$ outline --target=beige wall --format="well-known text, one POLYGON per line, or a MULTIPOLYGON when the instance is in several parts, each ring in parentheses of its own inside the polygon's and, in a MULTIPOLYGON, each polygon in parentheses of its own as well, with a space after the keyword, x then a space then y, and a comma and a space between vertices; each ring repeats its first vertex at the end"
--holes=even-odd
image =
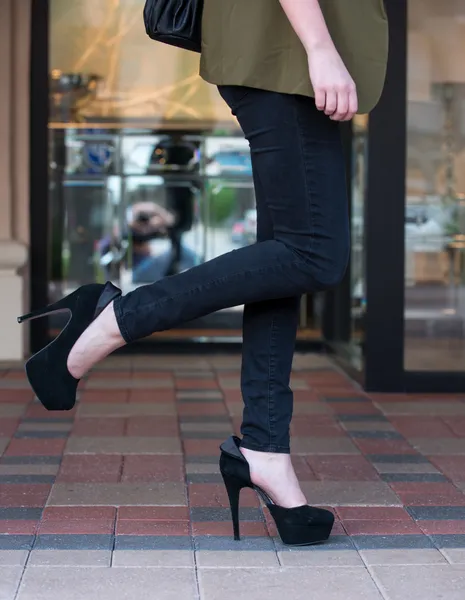
POLYGON ((0 361, 20 360, 24 356, 25 340, 25 330, 16 325, 16 316, 23 311, 25 300, 28 246, 29 240, 29 163, 29 46, 30 4, 29 0, 0 0, 0 157, 0 333, 0 361))

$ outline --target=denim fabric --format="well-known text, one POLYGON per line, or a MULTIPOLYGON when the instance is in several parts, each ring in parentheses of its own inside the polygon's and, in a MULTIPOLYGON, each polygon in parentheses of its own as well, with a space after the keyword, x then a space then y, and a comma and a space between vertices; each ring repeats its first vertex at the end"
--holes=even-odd
POLYGON ((298 320, 299 303, 301 294, 329 289, 337 285, 344 275, 349 255, 349 226, 343 155, 338 124, 317 110, 313 99, 242 87, 220 86, 219 91, 237 118, 250 144, 257 204, 257 243, 225 254, 185 272, 140 288, 115 301, 115 312, 122 335, 128 343, 157 331, 165 330, 220 309, 245 304, 241 387, 245 405, 242 431, 244 447, 262 451, 288 453, 293 399, 289 384, 298 320))

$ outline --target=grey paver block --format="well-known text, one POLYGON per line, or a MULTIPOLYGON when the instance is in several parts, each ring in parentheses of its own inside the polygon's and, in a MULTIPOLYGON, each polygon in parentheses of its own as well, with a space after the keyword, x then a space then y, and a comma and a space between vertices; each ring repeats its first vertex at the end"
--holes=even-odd
POLYGON ((359 535, 351 536, 351 539, 359 550, 394 549, 423 549, 434 548, 432 541, 425 535, 417 535, 413 534, 411 535, 359 535))
POLYGON ((23 579, 17 600, 57 600, 66 596, 66 600, 81 600, 85 598, 97 598, 101 600, 131 600, 150 597, 150 594, 158 600, 196 600, 196 589, 195 578, 193 569, 144 568, 134 569, 90 569, 86 567, 68 567, 64 569, 59 569, 52 567, 32 567, 27 569, 23 579))
POLYGON ((96 416, 107 417, 121 417, 144 416, 156 416, 160 415, 175 416, 176 414, 175 404, 167 402, 165 403, 148 403, 117 403, 113 404, 109 403, 85 403, 80 406, 78 410, 78 414, 80 418, 85 417, 92 417, 96 416))
POLYGON ((313 481, 311 482, 302 482, 302 488, 307 497, 309 504, 313 505, 328 506, 400 506, 402 503, 397 496, 385 482, 349 482, 327 481, 313 481))
POLYGON ((112 567, 172 567, 176 568, 183 567, 194 567, 194 552, 191 550, 180 550, 170 549, 168 552, 162 549, 156 550, 151 549, 139 550, 126 550, 118 549, 113 552, 112 567))
MULTIPOLYGON (((254 567, 279 567, 279 563, 278 558, 275 552, 255 550, 243 550, 236 548, 231 548, 230 551, 206 550, 200 550, 196 552, 196 562, 198 567, 207 567, 236 568, 241 567, 245 568, 254 567)), ((242 542, 236 542, 237 545, 242 542)))
POLYGON ((326 454, 345 454, 356 455, 360 454, 360 451, 349 438, 339 437, 329 438, 331 437, 293 437, 291 442, 292 454, 326 454))
POLYGON ((234 540, 232 536, 215 536, 203 535, 194 537, 194 543, 196 551, 224 552, 228 552, 232 551, 237 552, 268 552, 275 556, 275 547, 271 538, 263 536, 243 536, 240 541, 234 540))
POLYGON ((186 502, 185 488, 183 483, 152 483, 148 484, 140 483, 68 483, 64 484, 54 484, 48 504, 58 506, 86 505, 91 506, 135 506, 139 505, 156 506, 168 505, 185 506, 186 502))
POLYGON ((432 437, 430 438, 409 438, 409 443, 420 452, 428 456, 439 455, 465 455, 465 438, 442 438, 432 437))
POLYGON ((73 549, 59 548, 61 549, 36 549, 32 550, 27 566, 55 566, 66 567, 70 566, 103 567, 110 567, 112 554, 110 549, 95 550, 73 549))
POLYGON ((29 554, 29 550, 0 550, 0 566, 24 566, 28 558, 29 554))
POLYGON ((283 567, 289 567, 363 567, 364 565, 357 551, 353 548, 350 550, 327 550, 323 552, 319 551, 303 551, 297 548, 291 551, 278 552, 278 556, 283 567))
POLYGON ((446 549, 441 549, 442 553, 448 562, 452 564, 465 564, 465 548, 461 549, 462 548, 448 548, 446 549))
POLYGON ((65 534, 61 535, 55 534, 41 534, 36 537, 34 546, 34 550, 96 550, 111 550, 113 545, 113 536, 102 534, 65 534))
POLYGON ((23 567, 13 566, 2 566, 0 569, 0 600, 13 600, 19 585, 23 571, 23 567))
POLYGON ((89 437, 71 436, 68 441, 65 450, 65 454, 122 454, 126 455, 133 454, 181 454, 181 444, 179 438, 175 437, 146 437, 124 436, 114 437, 110 436, 94 437, 89 437))
POLYGON ((387 416, 402 415, 450 416, 461 416, 465 415, 465 405, 458 402, 448 402, 443 400, 439 401, 429 401, 425 400, 420 402, 416 401, 412 402, 379 402, 377 404, 387 416))
POLYGON ((366 457, 373 463, 382 463, 405 464, 431 464, 427 458, 419 454, 371 454, 366 457))
POLYGON ((387 566, 378 566, 372 567, 372 572, 377 583, 385 595, 390 600, 404 600, 408 598, 412 600, 435 600, 442 598, 449 600, 463 600, 465 587, 465 565, 452 565, 447 564, 443 565, 387 566))
POLYGON ((369 566, 376 565, 410 565, 433 564, 442 564, 446 562, 444 556, 436 549, 404 549, 374 549, 360 550, 360 555, 365 563, 369 566))
POLYGON ((30 535, 16 535, 0 534, 0 550, 29 550, 32 546, 34 539, 34 537, 30 535))
POLYGON ((284 596, 293 600, 307 600, 312 597, 328 600, 348 600, 347 594, 349 589, 352 597, 358 600, 381 600, 382 597, 366 569, 349 567, 340 569, 317 567, 313 568, 303 567, 304 568, 218 569, 199 568, 199 581, 202 600, 276 600, 282 599, 284 596))
POLYGON ((143 550, 170 551, 193 551, 193 546, 192 539, 187 536, 150 536, 128 535, 118 535, 115 539, 115 551, 139 551, 143 550))
MULTIPOLYGON (((202 522, 211 521, 215 522, 224 521, 231 521, 231 513, 229 508, 223 507, 191 507, 191 520, 194 522, 202 522)), ((246 507, 240 507, 239 517, 241 521, 263 521, 264 517, 260 508, 246 507)))
POLYGON ((417 520, 461 520, 465 519, 465 506, 408 506, 406 509, 413 519, 417 520))

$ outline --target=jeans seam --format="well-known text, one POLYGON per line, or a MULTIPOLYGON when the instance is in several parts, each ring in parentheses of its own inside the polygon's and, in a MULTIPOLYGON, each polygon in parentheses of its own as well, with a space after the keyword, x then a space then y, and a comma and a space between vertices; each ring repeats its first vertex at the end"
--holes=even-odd
POLYGON ((274 415, 274 380, 275 368, 274 359, 275 337, 275 319, 273 315, 270 331, 269 346, 270 350, 269 357, 268 380, 268 415, 269 437, 269 446, 272 447, 275 438, 274 415))
POLYGON ((124 315, 121 306, 120 301, 122 297, 120 296, 116 298, 113 304, 113 308, 115 315, 116 320, 122 336, 125 342, 128 344, 132 342, 131 336, 129 336, 128 331, 124 322, 124 315))

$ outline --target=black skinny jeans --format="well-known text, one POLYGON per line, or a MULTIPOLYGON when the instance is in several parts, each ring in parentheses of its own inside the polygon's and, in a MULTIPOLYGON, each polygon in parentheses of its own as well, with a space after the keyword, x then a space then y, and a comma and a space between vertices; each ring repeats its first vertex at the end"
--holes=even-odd
POLYGON ((243 351, 241 386, 245 406, 242 427, 242 446, 254 450, 289 453, 289 427, 292 415, 293 396, 289 385, 298 321, 300 296, 305 293, 325 290, 338 284, 345 273, 349 250, 348 211, 343 157, 338 124, 317 110, 311 98, 240 87, 222 86, 219 91, 236 116, 250 144, 257 204, 257 243, 225 254, 185 272, 139 288, 115 301, 115 313, 122 336, 128 343, 220 309, 245 304, 243 323, 243 351))

